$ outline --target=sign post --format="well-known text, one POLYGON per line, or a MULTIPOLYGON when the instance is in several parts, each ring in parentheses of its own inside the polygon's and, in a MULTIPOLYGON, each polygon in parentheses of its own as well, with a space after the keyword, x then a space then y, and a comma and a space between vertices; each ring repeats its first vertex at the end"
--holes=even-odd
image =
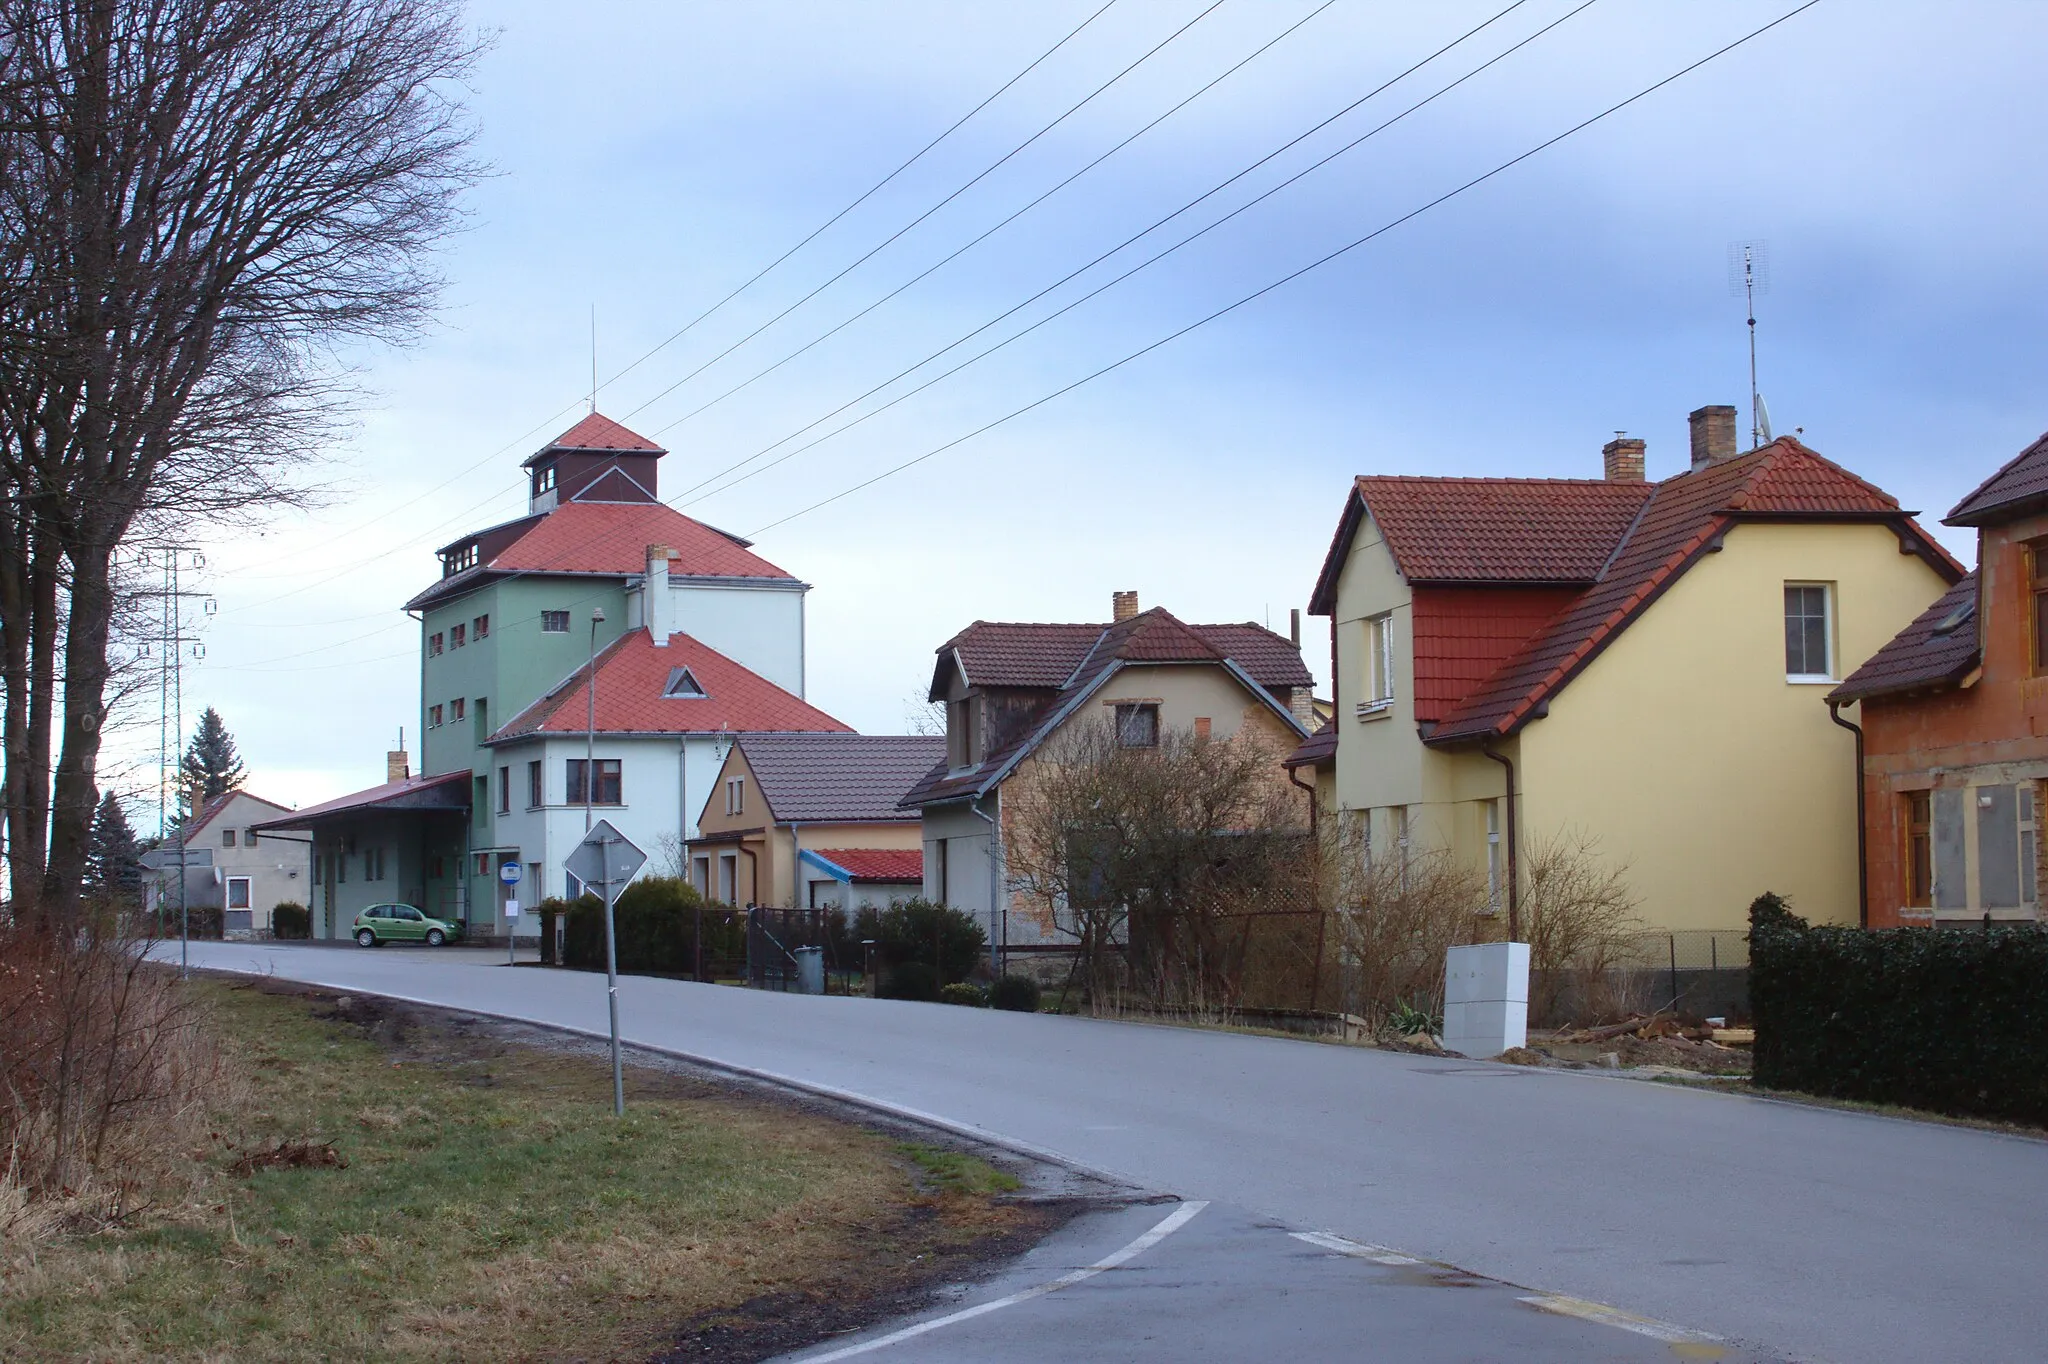
POLYGON ((520 912, 516 891, 521 878, 521 865, 516 861, 503 863, 499 869, 499 879, 510 890, 513 897, 505 902, 503 911, 507 929, 508 951, 508 965, 515 964, 516 955, 514 923, 520 912))
POLYGON ((618 1117, 624 1114, 622 1061, 620 1043, 614 912, 616 896, 646 862, 646 854, 613 828, 607 820, 598 820, 565 861, 565 868, 588 888, 595 888, 603 901, 611 1051, 614 1086, 614 1111, 618 1117))

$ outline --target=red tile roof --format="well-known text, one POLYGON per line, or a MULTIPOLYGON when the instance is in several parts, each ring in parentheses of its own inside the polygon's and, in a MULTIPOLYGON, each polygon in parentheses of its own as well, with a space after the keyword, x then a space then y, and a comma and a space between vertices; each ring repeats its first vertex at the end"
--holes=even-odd
POLYGON ((558 452, 616 451, 663 455, 666 450, 602 414, 593 412, 580 420, 530 457, 524 464, 531 465, 547 454, 558 452))
MULTIPOLYGON (((672 635, 666 648, 656 648, 644 627, 625 634, 598 654, 596 726, 599 733, 646 734, 830 731, 850 732, 848 726, 685 633, 672 635), (688 667, 706 694, 700 697, 664 696, 675 668, 688 667)), ((578 734, 587 729, 586 665, 496 731, 487 742, 496 744, 539 734, 578 734)))
POLYGON ((1960 580, 1830 693, 1829 699, 1843 703, 1955 684, 1980 662, 1979 633, 1975 619, 1978 599, 1978 575, 1973 571, 1960 580))
POLYGON ((1593 583, 1485 681, 1445 714, 1428 739, 1436 745, 1511 734, 1531 717, 1732 526, 1746 519, 1774 518, 1878 520, 1889 524, 1952 583, 1964 570, 1923 532, 1890 496, 1788 437, 1746 454, 1648 486, 1653 495, 1593 583))
POLYGON ((1978 526, 2008 519, 2038 509, 2048 498, 2048 435, 2044 435, 2023 450, 1967 496, 1943 519, 1947 525, 1978 526))
POLYGON ((818 849, 811 852, 848 873, 854 882, 917 883, 923 881, 922 850, 914 849, 818 849))
POLYGON ((671 547, 670 575, 791 579, 791 575, 747 549, 733 538, 659 503, 581 503, 572 501, 555 508, 488 562, 487 568, 504 571, 636 574, 644 571, 646 548, 653 543, 671 547))

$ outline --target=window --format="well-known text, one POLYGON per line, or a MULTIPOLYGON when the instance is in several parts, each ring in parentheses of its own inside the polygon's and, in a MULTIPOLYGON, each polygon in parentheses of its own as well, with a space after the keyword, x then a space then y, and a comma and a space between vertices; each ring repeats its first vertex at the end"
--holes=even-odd
POLYGON ((478 876, 489 876, 491 873, 489 853, 474 853, 474 873, 478 876))
POLYGON ((224 848, 234 848, 237 844, 236 830, 230 828, 222 830, 221 843, 224 848))
POLYGON ((566 610, 544 610, 540 613, 542 633, 568 633, 570 612, 566 610))
POLYGON ((2033 639, 2032 662, 2035 676, 2048 674, 2048 542, 2037 541, 2029 546, 2029 567, 2033 639))
POLYGON ((976 697, 947 701, 948 767, 959 769, 973 766, 979 763, 983 757, 980 728, 981 710, 976 697))
POLYGON ((744 813, 745 791, 745 776, 734 776, 725 782, 725 813, 729 816, 736 816, 744 813))
POLYGON ((948 840, 942 838, 932 841, 935 854, 935 875, 934 888, 937 902, 943 904, 950 903, 948 840))
POLYGON ((450 638, 450 648, 459 649, 465 647, 467 640, 467 626, 462 624, 452 626, 449 632, 450 638))
POLYGON ((509 813, 511 806, 510 781, 510 766, 502 766, 498 769, 499 785, 499 799, 498 812, 502 814, 509 813))
POLYGON ((490 618, 488 614, 483 614, 475 618, 473 622, 473 631, 475 639, 480 640, 488 638, 490 627, 490 618))
POLYGON ((1365 621, 1365 694, 1358 708, 1361 714, 1376 712, 1390 708, 1394 695, 1394 676, 1392 614, 1384 614, 1365 621))
POLYGON ((1787 584, 1784 590, 1787 679, 1795 681, 1831 681, 1829 587, 1823 584, 1787 584))
POLYGON ((1118 746, 1128 748, 1156 748, 1159 743, 1159 706, 1155 703, 1125 703, 1114 706, 1118 746))
POLYGON ((733 853, 723 853, 719 859, 719 901, 728 904, 737 903, 737 855, 733 853))
POLYGON ((707 855, 692 858, 691 883, 701 896, 711 899, 710 872, 710 859, 707 855))
POLYGON ((258 831, 252 827, 243 831, 243 846, 248 847, 255 847, 258 843, 258 831))
POLYGON ((458 722, 464 719, 466 715, 466 699, 458 697, 449 702, 451 719, 458 722))
POLYGON ((1927 908, 1932 905, 1932 848, 1931 793, 1926 790, 1903 792, 1906 831, 1905 884, 1907 906, 1927 908))
POLYGON ((428 728, 440 727, 443 723, 443 707, 439 703, 429 707, 428 716, 428 728))
POLYGON ((226 882, 226 908, 230 910, 247 910, 251 908, 251 877, 229 877, 226 882))
POLYGON ((622 803, 621 761, 617 759, 597 760, 594 788, 586 794, 586 759, 567 759, 566 764, 566 801, 571 805, 587 803, 594 804, 617 805, 622 803))
POLYGON ((478 561, 478 548, 476 542, 470 542, 446 552, 443 556, 444 568, 444 577, 451 576, 475 565, 478 561))
POLYGON ((1501 831, 1500 822, 1501 816, 1500 801, 1492 800, 1486 802, 1487 873, 1488 914, 1498 914, 1502 908, 1503 894, 1501 831))
POLYGON ((428 637, 427 646, 427 652, 429 656, 438 656, 443 653, 444 635, 440 632, 436 632, 428 637))
POLYGON ((662 695, 671 698, 702 698, 708 694, 687 667, 677 667, 671 671, 662 695))
POLYGON ((490 732, 488 718, 488 698, 479 697, 474 699, 473 706, 476 742, 481 743, 488 739, 490 732))
POLYGON ((538 808, 544 805, 543 776, 543 765, 539 760, 527 762, 528 797, 529 808, 538 808))
POLYGON ((557 465, 549 463, 534 470, 531 476, 531 491, 534 497, 555 489, 557 480, 557 465))

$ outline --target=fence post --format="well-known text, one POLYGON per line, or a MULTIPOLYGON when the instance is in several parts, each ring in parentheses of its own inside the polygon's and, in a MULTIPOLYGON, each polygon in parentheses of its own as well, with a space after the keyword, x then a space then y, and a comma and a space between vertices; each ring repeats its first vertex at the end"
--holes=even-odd
POLYGON ((1668 935, 1670 971, 1670 980, 1672 991, 1672 997, 1671 1008, 1676 1011, 1679 995, 1675 947, 1676 937, 1675 932, 1668 935))

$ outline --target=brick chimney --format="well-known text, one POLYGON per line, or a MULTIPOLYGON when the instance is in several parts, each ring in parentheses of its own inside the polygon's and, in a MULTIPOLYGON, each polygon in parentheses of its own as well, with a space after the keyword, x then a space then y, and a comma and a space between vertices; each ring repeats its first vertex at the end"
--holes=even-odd
POLYGON ((646 551, 646 569, 643 587, 642 615, 653 645, 658 648, 668 647, 670 637, 675 631, 673 600, 669 587, 669 566, 670 548, 664 545, 648 545, 646 551))
POLYGON ((1605 481, 1639 483, 1645 481, 1645 460, 1646 442, 1642 439, 1618 435, 1602 448, 1605 481))
POLYGON ((1708 405, 1693 411, 1689 416, 1691 439, 1691 468, 1697 471, 1715 462, 1733 457, 1736 453, 1736 409, 1730 405, 1708 405))
POLYGON ((403 749, 387 751, 387 783, 404 780, 409 777, 409 763, 407 751, 403 749))
POLYGON ((1136 616, 1140 612, 1138 591, 1133 590, 1128 591, 1114 591, 1112 597, 1113 607, 1112 622, 1121 622, 1136 616))

